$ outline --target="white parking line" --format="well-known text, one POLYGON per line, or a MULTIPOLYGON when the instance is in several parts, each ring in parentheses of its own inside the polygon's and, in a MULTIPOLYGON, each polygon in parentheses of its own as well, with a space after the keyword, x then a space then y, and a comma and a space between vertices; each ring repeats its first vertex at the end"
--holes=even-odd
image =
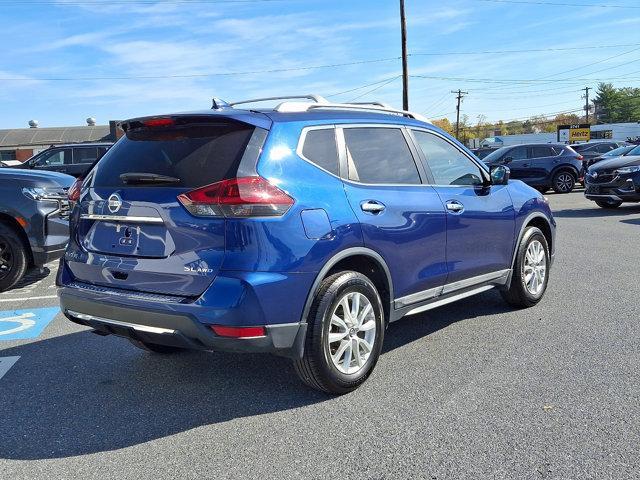
POLYGON ((0 380, 5 375, 18 360, 21 357, 17 356, 12 356, 14 357, 8 357, 0 358, 0 380))
POLYGON ((46 296, 35 296, 31 297, 13 298, 0 298, 0 302, 15 302, 32 300, 53 299, 57 298, 57 295, 48 295, 46 296))

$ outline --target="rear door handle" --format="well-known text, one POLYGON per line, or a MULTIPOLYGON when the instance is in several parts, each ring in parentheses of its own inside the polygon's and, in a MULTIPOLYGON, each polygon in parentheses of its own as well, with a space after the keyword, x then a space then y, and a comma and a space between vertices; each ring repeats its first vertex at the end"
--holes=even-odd
POLYGON ((464 205, 459 202, 455 200, 451 200, 447 202, 446 203, 446 207, 448 211, 458 214, 463 212, 464 210, 464 205))
POLYGON ((380 213, 386 209, 385 205, 381 203, 374 200, 368 200, 360 204, 363 212, 369 213, 376 214, 380 213))

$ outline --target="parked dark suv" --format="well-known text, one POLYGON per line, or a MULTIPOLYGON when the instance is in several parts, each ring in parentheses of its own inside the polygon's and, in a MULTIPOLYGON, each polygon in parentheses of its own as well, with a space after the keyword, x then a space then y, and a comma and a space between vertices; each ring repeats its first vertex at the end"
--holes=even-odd
POLYGON ((603 140, 599 140, 583 143, 569 145, 571 148, 578 153, 583 156, 583 159, 585 170, 590 166, 592 160, 610 152, 615 149, 629 145, 628 143, 623 141, 603 140))
POLYGON ((585 177, 586 183, 585 197, 593 201, 602 208, 617 208, 624 202, 640 202, 640 146, 636 146, 637 152, 632 151, 629 155, 615 157, 601 161, 590 167, 585 177))
POLYGON ((500 166, 490 170, 459 142, 414 113, 373 105, 333 104, 318 96, 305 96, 311 102, 287 101, 268 109, 240 108, 241 101, 206 111, 129 119, 121 124, 126 133, 85 177, 72 214, 70 242, 56 278, 63 313, 73 322, 93 327, 98 333, 122 336, 149 352, 168 353, 186 349, 268 352, 290 357, 300 378, 313 388, 339 394, 353 390, 366 380, 381 354, 386 327, 392 321, 496 288, 512 306, 531 307, 541 300, 547 287, 554 249, 555 221, 544 197, 520 181, 509 181, 508 168, 500 166))
POLYGON ((578 181, 582 179, 582 157, 571 148, 562 144, 526 144, 522 145, 502 147, 489 155, 482 160, 489 166, 506 165, 511 169, 511 178, 518 179, 534 187, 544 193, 550 188, 559 193, 567 193, 572 191, 578 181))
POLYGON ((74 177, 54 172, 21 170, 12 168, 1 168, 0 173, 0 292, 9 289, 19 281, 30 266, 41 266, 62 256, 68 241, 69 231, 68 221, 69 213, 68 190, 74 181, 74 177))
POLYGON ((29 169, 53 171, 74 176, 74 177, 83 176, 94 163, 103 156, 112 145, 109 143, 88 143, 82 144, 55 145, 35 155, 16 168, 24 168, 29 169))

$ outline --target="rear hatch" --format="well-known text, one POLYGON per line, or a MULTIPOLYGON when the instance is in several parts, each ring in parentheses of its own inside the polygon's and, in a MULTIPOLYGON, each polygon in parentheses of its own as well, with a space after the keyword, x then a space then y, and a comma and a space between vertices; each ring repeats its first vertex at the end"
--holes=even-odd
POLYGON ((88 175, 79 206, 80 216, 73 233, 78 247, 89 254, 86 262, 69 262, 69 267, 77 280, 86 283, 167 295, 198 296, 212 283, 223 261, 225 249, 224 217, 200 217, 192 215, 177 198, 182 195, 205 186, 255 171, 255 165, 267 131, 254 125, 222 116, 206 115, 202 116, 179 116, 138 119, 122 124, 127 134, 111 148, 88 175))

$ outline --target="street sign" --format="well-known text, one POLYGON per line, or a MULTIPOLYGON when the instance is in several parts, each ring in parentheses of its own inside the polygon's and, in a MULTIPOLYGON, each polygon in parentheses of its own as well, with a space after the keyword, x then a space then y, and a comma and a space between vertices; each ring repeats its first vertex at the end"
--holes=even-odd
POLYGON ((566 143, 587 142, 591 139, 591 133, 590 124, 575 124, 571 125, 557 125, 557 141, 566 143))
POLYGON ((36 338, 41 334, 44 329, 55 317, 60 311, 58 307, 52 307, 48 308, 40 308, 21 310, 0 311, 0 341, 5 340, 12 340, 36 338))

